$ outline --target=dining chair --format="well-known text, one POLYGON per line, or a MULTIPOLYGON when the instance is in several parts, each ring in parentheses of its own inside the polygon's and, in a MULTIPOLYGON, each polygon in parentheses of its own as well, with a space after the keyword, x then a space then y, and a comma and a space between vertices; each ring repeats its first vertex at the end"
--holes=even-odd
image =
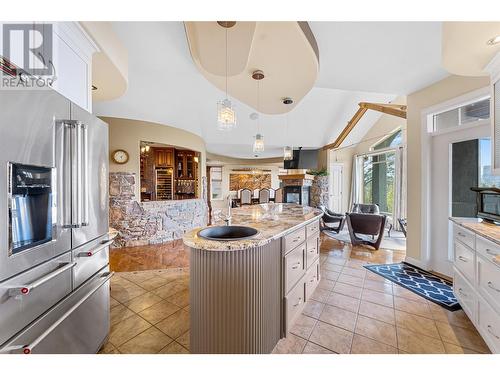
POLYGON ((261 189, 260 188, 259 195, 259 202, 260 204, 265 203, 269 203, 270 193, 269 189, 265 188, 261 189))
POLYGON ((275 203, 283 203, 283 189, 281 188, 279 188, 275 190, 275 203))
POLYGON ((242 189, 240 193, 240 203, 241 205, 250 204, 252 203, 252 191, 249 189, 242 189))

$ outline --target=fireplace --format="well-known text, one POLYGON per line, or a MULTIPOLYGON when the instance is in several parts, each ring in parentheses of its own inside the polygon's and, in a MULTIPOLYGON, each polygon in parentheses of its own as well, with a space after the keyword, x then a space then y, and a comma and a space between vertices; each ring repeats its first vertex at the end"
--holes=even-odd
POLYGON ((284 203, 293 203, 300 204, 306 206, 310 205, 310 189, 314 176, 306 174, 288 174, 278 176, 281 181, 281 185, 283 189, 283 199, 284 203))

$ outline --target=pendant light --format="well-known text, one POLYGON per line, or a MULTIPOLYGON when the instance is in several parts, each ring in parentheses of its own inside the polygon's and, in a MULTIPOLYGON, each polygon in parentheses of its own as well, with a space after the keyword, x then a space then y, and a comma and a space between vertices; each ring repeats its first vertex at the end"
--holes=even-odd
POLYGON ((221 27, 225 28, 225 89, 226 97, 222 100, 217 103, 218 123, 218 130, 228 131, 233 129, 236 125, 236 114, 233 106, 228 96, 228 28, 234 27, 235 21, 219 21, 217 22, 221 27))
MULTIPOLYGON (((255 153, 263 152, 265 148, 264 145, 264 138, 262 134, 260 134, 260 120, 261 116, 259 115, 257 125, 257 133, 254 138, 253 151, 255 153)), ((257 81, 257 111, 260 112, 260 81, 264 78, 264 74, 261 70, 257 70, 252 73, 252 78, 257 81)))
MULTIPOLYGON (((283 159, 286 161, 293 160, 293 147, 291 146, 285 146, 283 152, 283 159)), ((286 119, 285 134, 288 135, 289 133, 289 112, 288 111, 286 115, 286 119)), ((286 105, 289 105, 293 103, 293 99, 288 97, 282 99, 282 103, 286 105)))

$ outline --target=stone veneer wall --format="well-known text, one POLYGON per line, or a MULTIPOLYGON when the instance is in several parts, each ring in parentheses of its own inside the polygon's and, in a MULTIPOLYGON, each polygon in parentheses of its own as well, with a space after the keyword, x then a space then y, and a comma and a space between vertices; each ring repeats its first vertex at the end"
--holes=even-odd
POLYGON ((119 236, 114 243, 115 247, 137 246, 162 243, 182 238, 184 233, 194 228, 207 225, 207 209, 205 199, 196 199, 169 201, 162 201, 140 202, 136 201, 134 196, 136 177, 134 173, 122 172, 111 172, 110 177, 110 211, 110 226, 119 231, 119 236))
POLYGON ((329 176, 315 176, 311 187, 310 194, 310 205, 313 207, 318 207, 322 205, 328 207, 329 193, 329 176))

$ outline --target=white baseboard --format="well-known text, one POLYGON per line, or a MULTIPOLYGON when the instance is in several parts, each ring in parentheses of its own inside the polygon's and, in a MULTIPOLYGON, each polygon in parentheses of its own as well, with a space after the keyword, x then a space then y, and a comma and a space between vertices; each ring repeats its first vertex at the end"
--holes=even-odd
POLYGON ((424 270, 428 271, 429 269, 429 265, 425 262, 423 262, 417 259, 406 256, 404 261, 407 263, 408 263, 424 270))

